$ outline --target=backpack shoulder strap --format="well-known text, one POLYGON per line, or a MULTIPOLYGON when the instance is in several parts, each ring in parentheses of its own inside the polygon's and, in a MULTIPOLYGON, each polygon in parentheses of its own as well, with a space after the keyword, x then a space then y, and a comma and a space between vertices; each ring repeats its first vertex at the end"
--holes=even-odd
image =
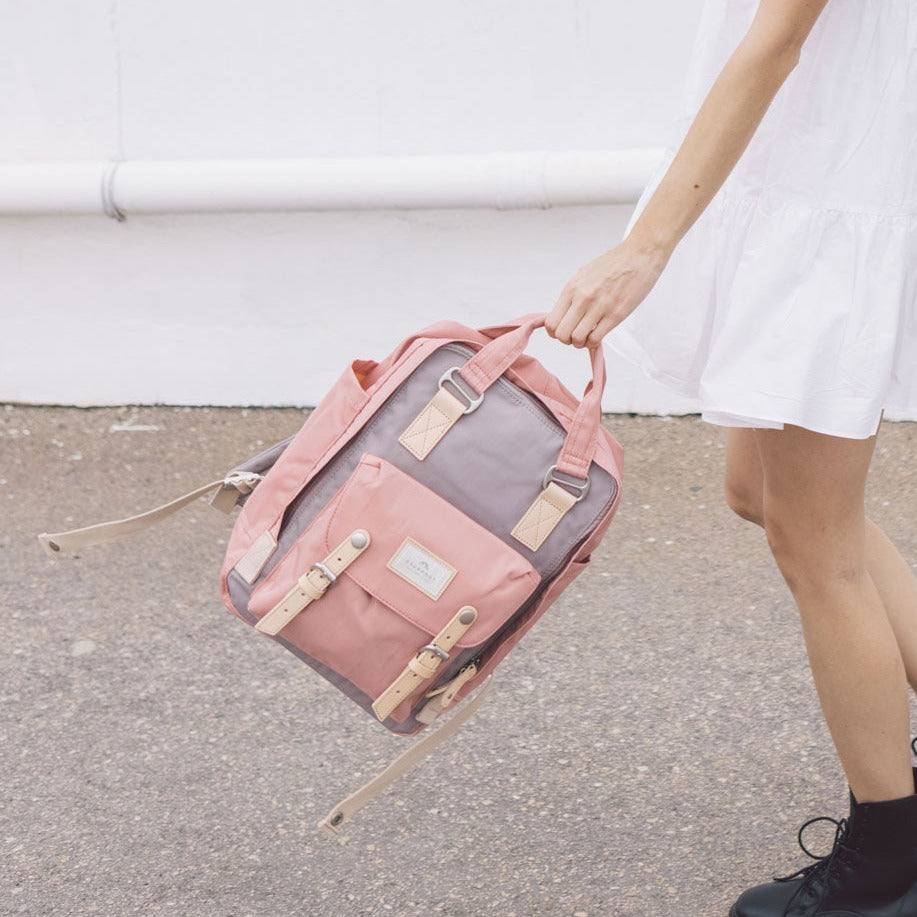
POLYGON ((237 502, 240 496, 249 494, 261 479, 261 475, 250 472, 234 472, 221 479, 208 483, 151 510, 134 516, 57 533, 42 533, 38 537, 45 550, 53 556, 56 552, 77 550, 84 547, 117 539, 143 530, 159 522, 210 492, 216 490, 212 503, 217 508, 228 513, 237 502))
POLYGON ((402 776, 414 769, 440 745, 457 732, 463 724, 471 718, 491 691, 491 685, 489 677, 475 696, 460 707, 456 713, 437 729, 415 743, 395 759, 382 771, 350 795, 338 803, 318 825, 319 829, 332 836, 362 808, 402 776))

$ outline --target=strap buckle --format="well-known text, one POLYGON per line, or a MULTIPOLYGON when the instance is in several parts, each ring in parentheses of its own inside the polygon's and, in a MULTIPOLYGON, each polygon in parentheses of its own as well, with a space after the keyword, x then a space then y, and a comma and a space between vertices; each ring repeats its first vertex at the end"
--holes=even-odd
POLYGON ((542 485, 542 489, 546 489, 549 483, 553 481, 559 485, 573 491, 576 496, 576 503, 584 498, 589 491, 591 484, 588 474, 584 479, 578 479, 568 474, 556 471, 556 465, 551 465, 543 477, 542 485))
POLYGON ((449 381, 452 385, 468 403, 463 412, 465 414, 470 414, 480 406, 484 399, 484 394, 476 395, 467 383, 463 385, 459 384, 455 374, 462 368, 459 366, 454 366, 443 373, 439 379, 438 384, 438 388, 444 388, 444 382, 449 381))
POLYGON ((429 643, 420 649, 417 655, 419 656, 424 652, 430 652, 439 657, 440 661, 447 661, 449 658, 449 653, 436 644, 434 643, 429 643))
POLYGON ((336 581, 337 577, 326 564, 319 562, 315 562, 310 567, 310 573, 313 569, 318 572, 328 580, 329 585, 334 583, 336 581))

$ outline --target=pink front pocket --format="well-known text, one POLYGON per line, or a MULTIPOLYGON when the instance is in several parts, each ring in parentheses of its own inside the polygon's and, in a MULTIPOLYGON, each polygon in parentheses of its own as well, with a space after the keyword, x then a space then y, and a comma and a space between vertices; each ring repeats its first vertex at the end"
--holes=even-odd
MULTIPOLYGON (((539 573, 518 552, 422 484, 385 460, 366 453, 348 480, 253 594, 248 608, 259 618, 269 612, 296 584, 300 577, 358 529, 370 535, 370 544, 317 600, 310 604, 279 632, 283 639, 340 674, 373 700, 383 693, 417 652, 435 636, 465 604, 476 607, 479 616, 452 651, 484 644, 530 596, 540 581, 539 573)), ((400 722, 408 717, 410 704, 402 704, 392 717, 400 722)))

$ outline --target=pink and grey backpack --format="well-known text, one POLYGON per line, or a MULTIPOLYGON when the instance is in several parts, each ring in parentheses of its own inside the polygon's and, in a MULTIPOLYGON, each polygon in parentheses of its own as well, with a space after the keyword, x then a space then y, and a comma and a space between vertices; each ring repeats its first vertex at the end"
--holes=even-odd
MULTIPOLYGON (((392 732, 407 736, 420 732, 474 691, 585 566, 615 513, 620 499, 622 448, 601 424, 601 397, 605 381, 602 347, 591 350, 592 377, 581 402, 524 350, 533 331, 544 324, 544 314, 532 314, 503 325, 477 330, 444 320, 408 338, 384 361, 357 360, 351 363, 296 435, 247 461, 222 478, 141 516, 39 537, 50 552, 73 549, 136 532, 214 490, 213 505, 227 512, 241 503, 219 580, 223 601, 233 614, 287 648, 392 732)), ((484 696, 481 690, 437 729, 415 743, 380 774, 333 808, 319 826, 333 832, 391 782, 425 757, 472 715, 484 696)))

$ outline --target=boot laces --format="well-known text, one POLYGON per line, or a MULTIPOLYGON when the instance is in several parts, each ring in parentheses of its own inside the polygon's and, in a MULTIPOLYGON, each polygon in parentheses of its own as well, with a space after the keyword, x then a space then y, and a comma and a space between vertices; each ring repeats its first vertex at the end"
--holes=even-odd
POLYGON ((788 882, 801 877, 807 882, 813 879, 824 871, 830 870, 832 864, 838 857, 843 847, 843 841, 847 835, 848 821, 844 818, 838 820, 828 816, 820 816, 808 820, 800 827, 797 837, 799 845, 803 852, 816 862, 810 864, 789 875, 781 877, 773 877, 778 882, 788 882), (835 825, 835 835, 831 849, 827 854, 820 856, 811 852, 804 840, 804 833, 809 827, 820 822, 829 822, 835 825))

